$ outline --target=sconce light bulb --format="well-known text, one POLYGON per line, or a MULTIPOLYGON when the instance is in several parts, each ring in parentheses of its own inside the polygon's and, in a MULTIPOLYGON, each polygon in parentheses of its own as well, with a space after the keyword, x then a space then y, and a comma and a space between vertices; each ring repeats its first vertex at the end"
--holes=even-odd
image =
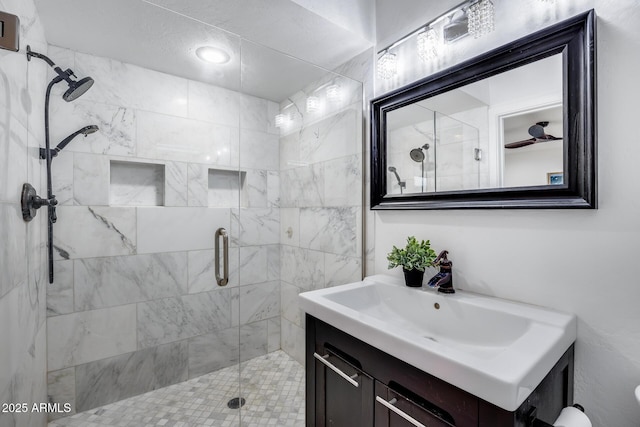
POLYGON ((314 113, 320 110, 320 99, 316 96, 311 96, 307 97, 306 105, 306 109, 307 113, 314 113))
POLYGON ((284 125, 285 118, 284 114, 280 113, 275 116, 275 126, 279 128, 282 128, 284 125))
POLYGON ((336 84, 332 84, 328 86, 327 85, 326 92, 327 100, 330 102, 335 103, 339 102, 341 99, 341 93, 340 86, 336 84))

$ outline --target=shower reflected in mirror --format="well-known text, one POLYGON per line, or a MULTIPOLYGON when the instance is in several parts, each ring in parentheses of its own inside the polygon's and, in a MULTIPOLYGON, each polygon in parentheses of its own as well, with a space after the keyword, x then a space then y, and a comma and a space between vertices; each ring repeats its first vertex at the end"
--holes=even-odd
MULTIPOLYGON (((418 148, 412 149, 410 152, 410 156, 413 161, 421 163, 421 191, 424 192, 425 190, 425 175, 424 164, 430 145, 427 143, 422 146, 418 148)), ((427 161, 428 163, 428 158, 427 161)))
POLYGON ((394 174, 396 178, 398 184, 400 188, 400 194, 404 194, 403 193, 404 188, 406 188, 406 181, 402 181, 398 173, 396 168, 392 166, 388 166, 388 171, 394 174))

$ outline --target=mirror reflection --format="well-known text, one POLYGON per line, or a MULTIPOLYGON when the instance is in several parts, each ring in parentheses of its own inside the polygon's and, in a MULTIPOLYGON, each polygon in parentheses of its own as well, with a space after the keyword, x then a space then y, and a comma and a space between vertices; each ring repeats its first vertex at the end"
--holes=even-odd
POLYGON ((387 195, 440 192, 494 188, 563 185, 565 156, 562 94, 563 96, 562 57, 560 53, 546 58, 438 95, 386 112, 387 195))

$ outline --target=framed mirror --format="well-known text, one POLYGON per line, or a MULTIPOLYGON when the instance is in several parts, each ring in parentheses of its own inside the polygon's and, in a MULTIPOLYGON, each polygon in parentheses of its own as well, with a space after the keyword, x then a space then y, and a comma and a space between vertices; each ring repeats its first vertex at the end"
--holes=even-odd
POLYGON ((371 103, 371 209, 535 208, 597 208, 596 144, 595 15, 593 10, 537 32, 375 99, 371 103))

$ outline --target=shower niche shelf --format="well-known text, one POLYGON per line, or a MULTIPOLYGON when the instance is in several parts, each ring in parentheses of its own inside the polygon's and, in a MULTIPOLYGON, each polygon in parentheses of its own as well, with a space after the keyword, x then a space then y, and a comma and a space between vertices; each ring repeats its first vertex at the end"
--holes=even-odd
POLYGON ((208 206, 213 207, 228 208, 238 206, 238 202, 241 190, 243 190, 246 180, 246 171, 235 169, 211 168, 208 171, 208 206))
POLYGON ((144 163, 110 160, 110 187, 109 189, 110 205, 123 206, 164 206, 165 166, 162 164, 144 163))

